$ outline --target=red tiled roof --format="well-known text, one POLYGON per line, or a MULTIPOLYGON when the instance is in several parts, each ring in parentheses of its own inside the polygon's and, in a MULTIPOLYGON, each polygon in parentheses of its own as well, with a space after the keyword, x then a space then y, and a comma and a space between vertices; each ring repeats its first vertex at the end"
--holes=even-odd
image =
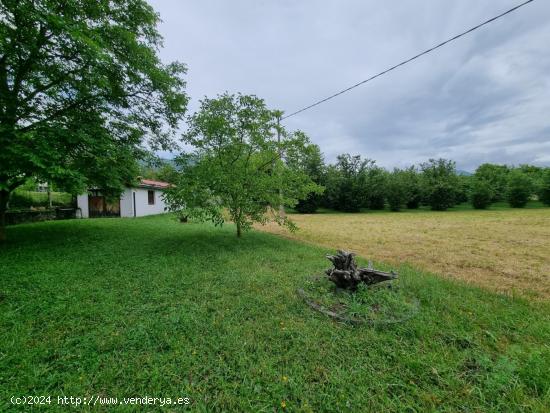
POLYGON ((166 182, 159 181, 147 179, 141 179, 140 182, 139 186, 144 187, 150 187, 162 189, 165 189, 171 186, 171 184, 166 182))

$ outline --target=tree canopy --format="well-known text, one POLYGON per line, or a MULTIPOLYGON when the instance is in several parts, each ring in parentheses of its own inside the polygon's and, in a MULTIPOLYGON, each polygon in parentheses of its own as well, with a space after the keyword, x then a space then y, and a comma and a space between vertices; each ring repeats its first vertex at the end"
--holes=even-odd
POLYGON ((185 84, 183 77, 185 66, 177 62, 166 65, 161 62, 157 53, 162 44, 162 39, 157 30, 158 16, 145 0, 80 1, 38 0, 1 0, 0 5, 0 148, 0 212, 3 216, 10 192, 30 177, 60 184, 66 191, 77 192, 91 186, 98 186, 107 191, 119 191, 124 183, 134 179, 137 171, 136 159, 140 158, 146 149, 169 148, 177 123, 184 114, 188 100, 184 92, 185 84))
POLYGON ((434 210, 445 210, 455 205, 457 192, 459 185, 459 180, 456 171, 456 165, 454 161, 443 159, 430 159, 426 162, 420 164, 420 168, 422 172, 422 178, 425 194, 425 202, 434 210))
POLYGON ((181 171, 180 178, 172 189, 168 191, 166 199, 172 210, 180 211, 184 215, 221 224, 226 220, 225 211, 236 225, 238 237, 255 222, 264 223, 271 220, 293 228, 292 221, 277 213, 274 208, 280 205, 292 206, 312 192, 318 192, 322 189, 312 181, 302 168, 295 166, 303 164, 300 158, 307 156, 308 139, 302 132, 289 133, 277 123, 276 119, 280 114, 267 108, 264 101, 254 96, 225 94, 213 99, 203 99, 198 111, 189 118, 188 130, 183 140, 195 148, 193 156, 183 155, 178 160, 181 171), (280 139, 275 135, 278 129, 280 139))

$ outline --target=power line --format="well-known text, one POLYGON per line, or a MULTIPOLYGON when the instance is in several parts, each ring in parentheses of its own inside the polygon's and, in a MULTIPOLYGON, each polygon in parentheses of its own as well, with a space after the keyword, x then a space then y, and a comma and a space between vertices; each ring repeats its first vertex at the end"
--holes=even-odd
POLYGON ((316 102, 281 118, 283 120, 300 113, 319 105, 351 90, 387 73, 414 60, 435 50, 445 45, 490 23, 534 1, 535 0, 528 0, 492 18, 481 23, 467 30, 432 47, 379 73, 349 87, 316 102))

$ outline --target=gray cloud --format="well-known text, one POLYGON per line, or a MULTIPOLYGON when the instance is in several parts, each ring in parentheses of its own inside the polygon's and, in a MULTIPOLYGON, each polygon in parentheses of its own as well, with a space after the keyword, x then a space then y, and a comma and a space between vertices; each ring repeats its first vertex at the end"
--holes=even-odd
MULTIPOLYGON (((288 129, 302 129, 320 146, 329 162, 342 152, 359 153, 387 167, 402 166, 441 156, 456 160, 459 168, 472 170, 481 162, 550 164, 550 24, 550 3, 539 0, 502 19, 389 74, 324 104, 284 121, 288 129)), ((188 1, 149 0, 163 20, 160 30, 165 38, 165 48, 160 52, 164 61, 179 60, 189 64, 188 88, 194 110, 202 96, 213 96, 224 91, 250 93, 263 97, 270 106, 291 112, 370 76, 453 35, 517 4, 519 0, 494 1, 484 0, 406 0, 398 2, 381 2, 354 0, 292 1, 216 0, 188 1)))

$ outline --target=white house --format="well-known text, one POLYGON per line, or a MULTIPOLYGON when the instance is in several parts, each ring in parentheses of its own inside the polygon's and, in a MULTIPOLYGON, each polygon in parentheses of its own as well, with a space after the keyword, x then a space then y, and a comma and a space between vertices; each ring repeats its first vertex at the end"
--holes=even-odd
POLYGON ((109 201, 102 195, 100 190, 90 190, 87 194, 82 194, 77 197, 78 215, 83 218, 106 217, 136 217, 164 213, 165 212, 165 203, 163 197, 163 193, 170 185, 169 183, 145 179, 141 179, 137 186, 125 188, 119 199, 114 201, 109 201))

